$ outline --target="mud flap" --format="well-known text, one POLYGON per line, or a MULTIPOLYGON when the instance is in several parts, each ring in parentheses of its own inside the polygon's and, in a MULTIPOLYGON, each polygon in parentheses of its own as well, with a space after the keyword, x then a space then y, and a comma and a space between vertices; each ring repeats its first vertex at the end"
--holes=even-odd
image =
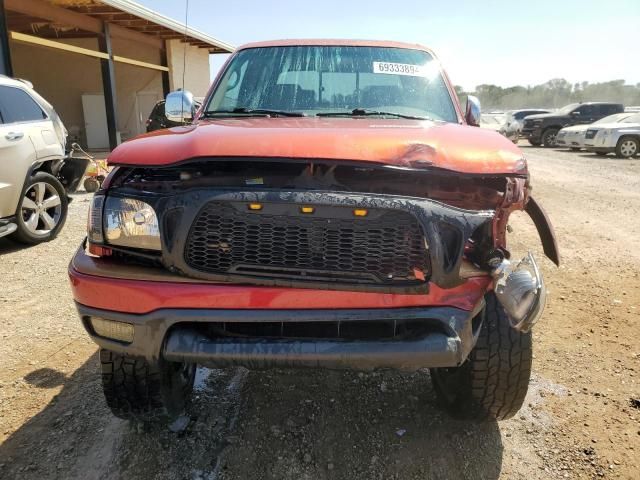
POLYGON ((555 234, 549 219, 546 213, 538 202, 532 197, 530 197, 525 207, 525 211, 532 220, 539 234, 545 255, 554 263, 558 266, 560 265, 559 251, 555 234))

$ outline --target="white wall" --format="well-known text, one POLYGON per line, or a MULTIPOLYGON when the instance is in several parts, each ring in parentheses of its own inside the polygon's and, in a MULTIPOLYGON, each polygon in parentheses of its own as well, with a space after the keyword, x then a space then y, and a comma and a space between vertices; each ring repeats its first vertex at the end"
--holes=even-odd
MULTIPOLYGON (((85 145, 84 120, 81 98, 82 94, 103 94, 100 60, 96 58, 64 51, 11 41, 10 46, 15 76, 29 80, 34 84, 35 89, 54 106, 69 130, 76 128, 80 131, 81 144, 85 145)), ((138 124, 136 105, 137 92, 156 92, 159 99, 163 96, 161 72, 159 71, 116 62, 115 67, 117 96, 118 128, 123 139, 129 138, 137 134, 138 124)), ((160 64, 160 51, 154 48, 114 38, 112 45, 115 54, 155 64, 160 64)), ((87 38, 58 41, 98 51, 98 39, 87 38)))
POLYGON ((170 87, 172 91, 182 87, 183 79, 183 64, 186 44, 186 72, 184 80, 184 89, 192 92, 195 97, 204 97, 209 89, 210 81, 209 52, 205 49, 192 46, 184 43, 177 39, 166 41, 167 49, 167 58, 170 71, 170 87))

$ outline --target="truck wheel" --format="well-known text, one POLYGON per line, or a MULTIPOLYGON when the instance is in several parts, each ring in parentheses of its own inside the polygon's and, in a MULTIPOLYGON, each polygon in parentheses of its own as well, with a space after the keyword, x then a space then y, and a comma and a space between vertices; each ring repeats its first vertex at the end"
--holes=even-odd
POLYGON ((513 329, 505 312, 492 292, 486 295, 486 308, 481 312, 482 322, 477 343, 467 359, 460 367, 431 369, 431 375, 435 391, 440 404, 455 417, 476 421, 508 419, 515 415, 522 405, 527 392, 531 373, 532 355, 532 332, 522 333, 513 329))
POLYGON ((622 137, 618 142, 616 146, 615 152, 617 157, 622 158, 631 158, 638 154, 640 150, 640 143, 637 139, 630 137, 622 137))
POLYGON ((543 133, 542 138, 541 136, 542 143, 545 148, 556 147, 556 139, 559 129, 555 128, 547 128, 543 133))
POLYGON ((113 414, 119 418, 144 422, 154 422, 173 419, 183 413, 193 387, 195 375, 196 365, 160 361, 159 366, 153 366, 142 358, 119 354, 105 349, 100 349, 100 356, 102 383, 104 395, 107 403, 113 414))
POLYGON ((12 238, 20 242, 28 244, 36 244, 52 240, 56 237, 65 224, 68 208, 68 200, 64 188, 58 179, 45 172, 36 172, 28 181, 18 207, 16 214, 17 231, 12 234, 12 238))
POLYGON ((541 144, 541 142, 536 140, 528 139, 528 141, 532 146, 539 147, 541 144))

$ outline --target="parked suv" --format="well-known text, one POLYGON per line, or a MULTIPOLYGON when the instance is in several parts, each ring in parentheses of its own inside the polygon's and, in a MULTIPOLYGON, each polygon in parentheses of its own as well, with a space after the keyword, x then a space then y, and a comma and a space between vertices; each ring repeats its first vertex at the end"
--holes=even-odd
POLYGON ((34 90, 30 83, 0 75, 0 237, 11 235, 14 240, 33 244, 53 239, 63 227, 67 213, 67 190, 76 187, 83 173, 69 165, 65 168, 65 147, 67 132, 62 122, 51 105, 34 90))
MULTIPOLYGON (((558 264, 558 250, 549 220, 531 194, 527 163, 521 151, 508 139, 477 127, 480 107, 472 96, 463 115, 451 85, 429 48, 395 42, 300 40, 257 43, 238 48, 223 68, 192 125, 151 133, 118 146, 108 158, 114 169, 92 201, 87 240, 77 251, 69 268, 73 293, 84 327, 101 349, 102 385, 108 405, 116 416, 148 420, 180 415, 192 388, 196 364, 218 367, 240 365, 254 369, 280 367, 430 370, 441 404, 458 417, 477 419, 505 419, 517 413, 527 392, 532 360, 531 328, 544 308, 545 286, 532 254, 511 262, 505 231, 511 211, 525 210, 539 230, 546 254, 558 264)), ((189 117, 191 100, 185 91, 169 94, 166 103, 169 118, 189 117)))
POLYGON ((568 105, 555 112, 546 114, 534 115, 526 117, 522 130, 522 134, 526 137, 531 145, 535 146, 554 147, 556 142, 556 137, 560 129, 569 126, 592 123, 609 115, 623 112, 624 108, 623 104, 599 102, 588 102, 586 103, 577 103, 568 105))

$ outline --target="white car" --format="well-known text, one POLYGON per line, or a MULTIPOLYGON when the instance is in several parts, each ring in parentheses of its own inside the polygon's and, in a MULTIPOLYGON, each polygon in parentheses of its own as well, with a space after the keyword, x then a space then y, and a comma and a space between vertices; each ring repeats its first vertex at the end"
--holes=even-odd
POLYGON ((635 114, 626 118, 624 121, 616 123, 605 123, 591 126, 585 133, 585 148, 589 151, 604 154, 615 152, 616 156, 620 158, 630 158, 640 154, 640 114, 635 114))
POLYGON ((636 114, 624 112, 610 115, 590 124, 583 124, 562 128, 558 133, 556 139, 556 147, 567 147, 574 151, 578 151, 585 147, 585 135, 588 129, 594 128, 594 126, 604 124, 613 124, 625 121, 629 117, 638 115, 636 114))
POLYGON ((67 191, 79 183, 78 172, 70 174, 73 168, 65 168, 65 147, 67 132, 62 122, 51 105, 34 90, 29 82, 13 79, 0 75, 0 237, 10 235, 17 241, 34 244, 53 239, 65 223, 68 203, 67 191))
POLYGON ((492 113, 482 114, 480 120, 480 127, 483 128, 493 130, 508 138, 515 143, 518 139, 518 133, 516 124, 512 127, 509 123, 506 114, 501 112, 490 112, 492 113))

